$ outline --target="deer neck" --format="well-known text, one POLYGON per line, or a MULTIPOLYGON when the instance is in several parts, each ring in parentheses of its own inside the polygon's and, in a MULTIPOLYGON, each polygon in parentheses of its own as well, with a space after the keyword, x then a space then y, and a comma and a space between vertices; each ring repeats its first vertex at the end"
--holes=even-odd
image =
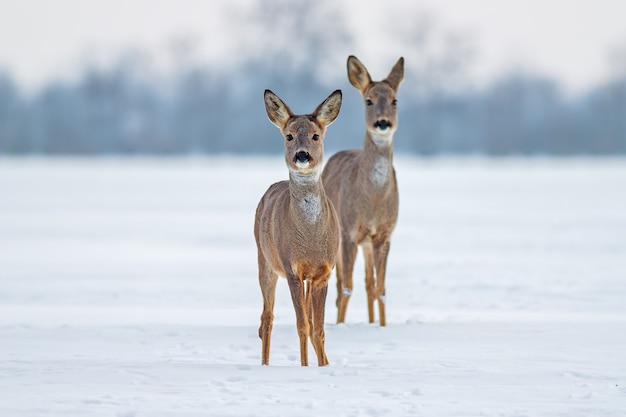
POLYGON ((296 218, 301 218, 310 224, 314 224, 322 219, 322 215, 325 208, 325 194, 320 177, 320 172, 316 171, 310 174, 302 174, 291 170, 289 183, 290 197, 290 210, 296 218))
POLYGON ((393 136, 383 139, 374 135, 367 130, 364 147, 360 163, 360 167, 361 173, 360 178, 376 187, 384 188, 390 183, 393 173, 393 136))

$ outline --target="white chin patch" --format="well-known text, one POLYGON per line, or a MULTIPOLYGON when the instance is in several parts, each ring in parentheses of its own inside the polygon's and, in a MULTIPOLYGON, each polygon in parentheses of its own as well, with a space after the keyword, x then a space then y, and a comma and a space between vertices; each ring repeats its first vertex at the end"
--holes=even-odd
POLYGON ((300 169, 305 169, 309 167, 310 163, 309 161, 305 161, 301 162, 302 161, 296 161, 295 165, 300 169))

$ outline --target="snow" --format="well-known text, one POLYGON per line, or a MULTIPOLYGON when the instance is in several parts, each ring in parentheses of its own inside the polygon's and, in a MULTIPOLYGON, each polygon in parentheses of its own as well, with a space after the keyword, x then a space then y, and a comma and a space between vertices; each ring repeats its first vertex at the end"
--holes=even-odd
MULTIPOLYGON (((395 163, 400 189, 400 219, 392 241, 387 284, 387 328, 368 324, 361 256, 356 267, 355 285, 345 325, 335 325, 335 278, 331 280, 326 315, 326 350, 331 366, 300 368, 295 319, 285 280, 279 281, 269 368, 260 366, 261 344, 257 334, 262 304, 257 278, 253 223, 256 204, 269 185, 288 176, 283 158, 69 159, 0 159, 0 416, 512 416, 625 416, 626 408, 626 159, 420 159, 398 156, 395 163)), ((311 363, 317 363, 310 347, 311 363)))

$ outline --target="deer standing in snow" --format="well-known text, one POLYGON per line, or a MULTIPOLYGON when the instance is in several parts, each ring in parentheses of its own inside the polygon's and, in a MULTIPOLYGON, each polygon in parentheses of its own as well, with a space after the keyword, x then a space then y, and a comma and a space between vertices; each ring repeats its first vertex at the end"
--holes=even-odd
POLYGON ((266 90, 264 96, 265 108, 270 121, 279 128, 285 139, 285 159, 289 172, 289 179, 271 185, 259 202, 256 212, 254 230, 258 253, 259 281, 264 301, 259 336, 262 341, 262 365, 269 365, 270 341, 272 328, 275 293, 278 275, 287 279, 296 315, 296 323, 300 344, 301 366, 308 366, 308 341, 309 335, 315 350, 319 366, 329 365, 325 350, 324 315, 328 281, 336 261, 339 245, 339 223, 331 202, 326 196, 321 180, 324 153, 323 142, 326 129, 338 116, 342 100, 341 90, 336 90, 309 115, 294 115, 288 106, 270 90, 266 90))
POLYGON ((348 79, 361 92, 365 105, 365 137, 363 150, 347 150, 339 152, 329 159, 322 175, 324 187, 337 212, 341 227, 341 241, 337 264, 337 291, 338 323, 344 322, 349 299, 353 289, 352 275, 358 246, 362 246, 365 263, 365 280, 367 295, 369 323, 374 322, 374 300, 378 301, 381 327, 386 325, 385 306, 385 276, 391 236, 397 221, 399 200, 395 172, 392 162, 393 152, 393 140, 398 124, 396 95, 404 74, 404 58, 399 58, 386 79, 374 83, 365 67, 355 56, 350 56, 347 61, 348 79))

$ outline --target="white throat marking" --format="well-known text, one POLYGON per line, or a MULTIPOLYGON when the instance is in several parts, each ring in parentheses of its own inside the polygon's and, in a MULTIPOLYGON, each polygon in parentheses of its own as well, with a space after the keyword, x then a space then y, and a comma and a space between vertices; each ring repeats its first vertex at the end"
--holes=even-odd
POLYGON ((318 219, 320 215, 321 211, 321 201, 320 196, 312 193, 306 193, 298 203, 299 208, 301 209, 306 219, 310 223, 315 223, 318 219))
POLYGON ((378 157, 375 162, 372 170, 370 174, 370 179, 373 184, 380 186, 384 185, 388 182, 389 178, 390 165, 388 160, 383 157, 378 157))

